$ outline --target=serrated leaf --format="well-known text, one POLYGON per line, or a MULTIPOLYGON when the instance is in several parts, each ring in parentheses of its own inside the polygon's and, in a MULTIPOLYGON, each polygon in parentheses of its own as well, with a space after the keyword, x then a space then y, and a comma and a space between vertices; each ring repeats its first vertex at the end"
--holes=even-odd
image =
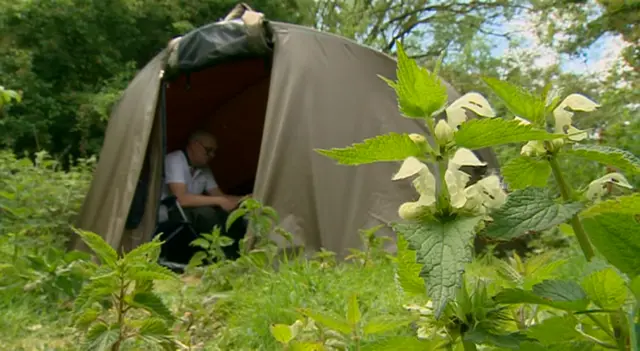
POLYGON ((622 272, 631 276, 640 275, 640 231, 640 223, 631 215, 612 213, 606 213, 597 216, 583 219, 583 225, 592 243, 596 248, 608 261, 622 272))
POLYGON ((363 332, 365 335, 378 334, 384 333, 393 330, 403 327, 412 322, 412 319, 408 318, 404 318, 400 319, 399 318, 381 317, 370 319, 363 328, 363 332))
POLYGON ((397 97, 400 112, 405 116, 411 118, 418 118, 422 119, 431 118, 434 112, 441 110, 447 102, 448 97, 446 88, 440 78, 435 74, 421 67, 413 60, 408 57, 400 43, 397 44, 397 67, 396 71, 397 81, 395 82, 387 78, 380 76, 387 84, 395 90, 397 97))
POLYGON ((315 149, 316 152, 335 160, 340 164, 347 165, 358 165, 379 162, 402 161, 411 156, 422 158, 423 154, 419 146, 414 143, 406 133, 402 134, 391 132, 392 133, 381 135, 367 139, 360 143, 356 143, 351 146, 343 148, 334 148, 327 150, 319 149, 315 149))
POLYGON ((620 196, 615 198, 600 202, 584 210, 580 216, 584 218, 606 213, 614 213, 632 215, 636 215, 640 214, 640 193, 636 193, 624 196, 620 196))
POLYGON ((640 159, 630 152, 628 151, 608 146, 584 144, 575 144, 571 149, 566 151, 572 155, 584 159, 597 162, 607 166, 612 166, 630 174, 635 174, 640 173, 640 159))
POLYGON ((491 89, 503 102, 509 111, 519 117, 527 119, 537 124, 544 122, 546 107, 545 99, 511 83, 490 77, 483 77, 483 80, 491 89))
POLYGON ((103 323, 97 323, 92 326, 88 331, 86 335, 86 344, 85 349, 88 351, 105 351, 110 350, 113 345, 119 339, 120 333, 120 327, 116 324, 109 326, 103 323))
POLYGON ((161 248, 162 242, 158 241, 159 236, 157 236, 155 240, 141 244, 132 250, 124 256, 123 260, 128 263, 149 262, 153 262, 157 261, 161 248))
POLYGON ((270 332, 273 337, 279 342, 283 344, 287 344, 294 338, 293 333, 289 325, 281 324, 272 324, 270 327, 270 332))
POLYGON ((511 190, 523 189, 531 186, 534 187, 546 187, 552 170, 549 164, 546 160, 531 157, 521 156, 512 159, 502 167, 501 172, 505 181, 511 190))
POLYGON ((84 310, 75 318, 75 324, 77 327, 84 328, 88 326, 95 321, 96 321, 99 316, 101 311, 94 308, 88 308, 84 310))
POLYGON ((603 309, 615 310, 621 307, 625 302, 627 298, 627 288, 623 279, 618 275, 616 271, 611 268, 606 269, 594 272, 584 278, 581 285, 589 298, 598 306, 603 309))
POLYGON ((566 221, 579 212, 582 207, 582 203, 575 203, 559 204, 550 198, 548 190, 541 188, 530 187, 525 189, 517 190, 509 195, 506 202, 502 207, 491 214, 494 222, 488 227, 487 235, 495 239, 508 240, 527 233, 527 231, 542 231, 557 225, 566 221))
POLYGON ((232 238, 225 236, 220 236, 218 240, 218 242, 219 246, 224 247, 226 247, 231 245, 235 242, 234 241, 232 238))
POLYGON ((197 238, 195 239, 189 243, 190 246, 199 247, 204 249, 208 249, 210 246, 210 242, 203 238, 197 238))
POLYGON ((476 328, 464 334, 464 340, 478 344, 490 345, 493 346, 510 349, 519 349, 519 345, 524 341, 529 341, 525 335, 517 333, 507 334, 496 334, 482 328, 476 328))
POLYGON ((573 281, 557 280, 546 280, 541 283, 534 285, 531 291, 519 289, 506 289, 497 294, 494 298, 498 303, 509 304, 520 304, 520 303, 545 305, 564 310, 571 311, 576 311, 585 309, 589 303, 585 293, 579 285, 573 281))
POLYGON ((192 257, 189 262, 187 266, 194 267, 201 265, 207 257, 208 256, 206 252, 204 251, 197 251, 192 257))
POLYGON ((350 325, 340 317, 334 316, 324 313, 315 311, 308 309, 300 309, 300 312, 306 316, 312 319, 316 322, 329 328, 344 334, 349 335, 352 331, 350 325))
POLYGON ((516 120, 506 120, 499 118, 485 118, 483 119, 475 119, 462 123, 459 130, 455 134, 455 141, 458 146, 472 150, 496 146, 505 144, 527 142, 533 140, 549 140, 566 137, 564 134, 553 134, 541 129, 536 129, 531 125, 524 125, 516 120))
POLYGON ((440 350, 440 348, 445 342, 438 340, 422 340, 412 336, 395 336, 393 337, 386 338, 367 344, 360 349, 363 351, 396 351, 400 350, 405 351, 421 351, 440 350))
POLYGON ((358 302, 357 295, 355 294, 351 294, 348 300, 347 313, 347 321, 354 329, 360 321, 361 317, 361 313, 358 302))
POLYGON ((159 265, 155 263, 150 264, 130 265, 129 264, 125 277, 132 280, 176 280, 180 278, 172 271, 168 268, 159 265))
POLYGON ((405 236, 411 248, 416 250, 418 261, 423 265, 421 275, 426 281, 428 296, 432 299, 436 318, 440 317, 448 302, 454 298, 457 290, 460 286, 465 265, 473 258, 472 247, 472 239, 475 234, 475 230, 482 217, 459 217, 454 220, 443 222, 400 223, 393 226, 395 231, 405 236))
POLYGON ((227 218, 225 225, 227 232, 235 222, 240 218, 246 215, 248 211, 247 209, 243 208, 239 208, 231 212, 227 218))
POLYGON ((271 219, 275 222, 279 222, 279 216, 277 212, 273 207, 267 206, 263 206, 261 211, 262 213, 261 214, 271 219))
POLYGON ((157 318, 146 318, 142 323, 139 329, 139 334, 143 335, 152 336, 167 336, 171 334, 171 332, 164 321, 164 320, 157 318))
POLYGON ((148 311, 161 317, 170 322, 174 320, 174 317, 170 310, 167 308, 162 299, 153 293, 149 292, 138 292, 133 295, 132 304, 136 307, 142 308, 148 311))
POLYGON ((397 235, 397 244, 396 267, 395 278, 400 287, 406 294, 423 296, 426 295, 426 288, 425 281, 420 276, 420 272, 422 268, 421 264, 417 263, 416 252, 413 250, 409 249, 409 244, 403 235, 397 235))
POLYGON ((171 351, 176 350, 176 346, 172 336, 171 332, 166 324, 163 320, 156 318, 149 318, 141 322, 138 333, 137 338, 143 340, 146 344, 155 348, 159 346, 166 351, 171 351))
POLYGON ((577 323, 574 317, 570 315, 565 316, 556 316, 543 320, 541 323, 535 324, 526 329, 526 334, 531 337, 537 340, 544 345, 551 345, 579 339, 582 336, 574 329, 577 323))
POLYGON ((115 267, 115 264, 118 258, 117 252, 100 236, 94 233, 77 229, 74 231, 81 237, 84 242, 98 257, 103 263, 111 267, 115 267))
MULTIPOLYGON (((525 275, 524 280, 522 286, 525 289, 530 289, 535 285, 545 280, 553 278, 555 271, 564 265, 569 261, 565 260, 557 260, 543 265, 529 272, 525 275)), ((536 258, 532 258, 528 260, 530 262, 536 258)))

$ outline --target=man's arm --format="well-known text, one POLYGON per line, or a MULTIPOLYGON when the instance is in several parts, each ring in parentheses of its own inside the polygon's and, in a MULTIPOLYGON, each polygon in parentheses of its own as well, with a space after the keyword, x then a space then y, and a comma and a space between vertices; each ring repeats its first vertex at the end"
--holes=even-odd
POLYGON ((209 196, 194 194, 189 193, 186 185, 187 181, 185 171, 188 166, 185 160, 180 153, 175 152, 166 156, 165 161, 165 180, 172 194, 176 197, 179 204, 183 207, 188 207, 211 206, 218 205, 224 207, 225 203, 221 198, 216 198, 209 196))
POLYGON ((228 207, 228 201, 222 197, 218 196, 213 196, 193 194, 189 193, 185 183, 167 183, 171 191, 176 197, 179 204, 183 207, 189 207, 212 206, 218 205, 224 208, 228 207))

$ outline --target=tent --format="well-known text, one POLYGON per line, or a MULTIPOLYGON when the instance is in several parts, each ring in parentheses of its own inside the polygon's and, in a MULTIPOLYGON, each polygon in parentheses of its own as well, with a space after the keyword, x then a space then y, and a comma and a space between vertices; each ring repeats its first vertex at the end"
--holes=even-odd
MULTIPOLYGON (((252 190, 255 198, 279 211, 282 226, 294 235, 294 242, 312 252, 324 248, 344 257, 348 249, 361 247, 358 230, 397 220, 398 205, 417 196, 409 182, 392 182, 391 177, 399 165, 390 162, 353 167, 337 165, 334 161, 318 154, 312 149, 343 147, 383 133, 393 132, 428 133, 422 122, 400 117, 395 93, 378 75, 395 79, 396 62, 393 58, 345 38, 297 25, 269 21, 260 13, 239 5, 227 18, 201 27, 173 40, 135 76, 112 111, 94 176, 76 223, 78 228, 98 233, 113 247, 126 252, 151 239, 155 227, 163 178, 163 155, 183 146, 190 132, 203 127, 218 138, 218 151, 210 166, 221 189, 229 193, 242 194, 252 190), (128 220, 133 212, 138 213, 138 221, 132 225, 128 220)), ((491 150, 480 150, 477 154, 493 168, 497 168, 497 160, 491 150)), ((451 102, 461 96, 447 83, 451 102)), ((83 249, 84 245, 76 239, 71 247, 83 249)), ((387 229, 382 229, 380 235, 394 235, 387 229)))

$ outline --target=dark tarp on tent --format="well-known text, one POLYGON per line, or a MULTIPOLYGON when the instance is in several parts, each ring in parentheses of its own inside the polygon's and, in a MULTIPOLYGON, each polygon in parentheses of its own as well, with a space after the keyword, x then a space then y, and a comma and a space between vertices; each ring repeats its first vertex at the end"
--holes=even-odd
MULTIPOLYGON (((409 182, 392 182, 391 177, 400 164, 382 163, 355 167, 341 166, 312 150, 318 148, 342 147, 388 132, 428 133, 422 122, 401 117, 398 111, 395 93, 378 75, 395 79, 396 62, 393 58, 344 38, 297 25, 266 21, 259 12, 245 11, 240 18, 221 21, 202 27, 174 40, 141 70, 131 82, 111 114, 95 174, 76 224, 79 228, 99 233, 114 247, 127 251, 151 238, 155 228, 162 181, 163 155, 183 146, 190 132, 197 128, 207 129, 218 138, 219 149, 210 166, 223 192, 234 192, 245 184, 252 183, 254 197, 279 211, 283 227, 294 234, 295 243, 313 252, 322 247, 344 256, 349 248, 361 247, 358 230, 398 219, 397 210, 400 204, 415 198, 416 194, 409 182), (139 218, 132 226, 130 214, 136 212, 139 218)), ((498 162, 490 150, 479 150, 478 155, 496 171, 498 162)), ((460 97, 447 83, 450 102, 460 97)), ((380 235, 394 235, 389 229, 382 229, 380 235)), ((83 246, 76 239, 75 248, 83 246)))

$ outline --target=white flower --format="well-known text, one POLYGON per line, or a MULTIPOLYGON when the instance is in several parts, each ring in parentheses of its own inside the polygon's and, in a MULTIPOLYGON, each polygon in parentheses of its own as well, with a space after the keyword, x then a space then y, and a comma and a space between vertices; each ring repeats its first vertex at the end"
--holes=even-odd
MULTIPOLYGON (((398 211, 400 217, 404 219, 414 219, 419 217, 424 213, 428 212, 431 207, 436 203, 437 196, 436 189, 436 180, 426 164, 414 157, 409 157, 404 161, 399 170, 392 178, 394 180, 406 179, 417 174, 417 178, 413 180, 413 186, 420 195, 418 200, 414 202, 408 202, 401 205, 398 211)), ((465 193, 465 187, 471 176, 466 173, 458 169, 463 166, 482 166, 486 164, 478 159, 473 152, 460 147, 449 162, 445 175, 445 180, 450 197, 452 207, 456 208, 460 208, 464 207, 467 200, 465 193)))
POLYGON ((435 131, 435 135, 437 142, 441 145, 445 145, 453 140, 454 134, 454 129, 450 127, 446 120, 441 120, 436 124, 435 131))
POLYGON ((482 179, 481 180, 465 189, 465 194, 467 198, 467 204, 464 209, 480 213, 486 213, 486 209, 496 209, 501 207, 507 201, 507 195, 501 185, 499 177, 495 175, 491 175, 482 179))
POLYGON ((584 139, 587 137, 587 133, 572 126, 572 118, 575 113, 566 109, 568 108, 574 111, 578 111, 591 112, 596 110, 600 105, 580 94, 572 94, 568 96, 554 109, 553 114, 555 121, 555 132, 558 133, 568 134, 571 141, 579 141, 584 139))
POLYGON ((535 141, 530 141, 525 144, 521 149, 521 155, 529 156, 531 157, 536 156, 543 155, 547 152, 544 145, 542 141, 537 140, 533 140, 535 141))
POLYGON ((427 142, 427 139, 423 135, 415 133, 411 133, 410 135, 409 133, 409 137, 414 143, 419 144, 427 142))
POLYGON ((601 199, 607 192, 607 185, 611 184, 625 188, 629 189, 633 189, 633 187, 623 175, 619 173, 615 172, 606 175, 591 182, 588 186, 586 193, 586 197, 591 201, 597 201, 601 199))
POLYGON ((486 99, 478 93, 470 92, 459 98, 445 109, 447 116, 447 122, 452 129, 457 130, 458 126, 467 120, 466 110, 468 109, 480 116, 487 117, 495 117, 495 113, 486 99))

